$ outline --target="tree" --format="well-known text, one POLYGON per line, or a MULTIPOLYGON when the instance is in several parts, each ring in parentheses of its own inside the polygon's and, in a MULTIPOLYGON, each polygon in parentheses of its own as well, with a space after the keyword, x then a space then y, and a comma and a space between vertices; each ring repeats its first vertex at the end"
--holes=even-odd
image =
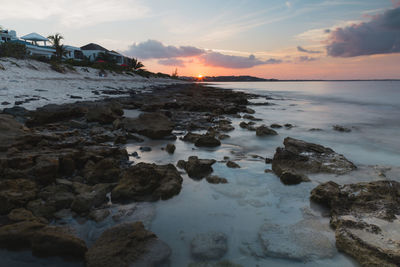
POLYGON ((171 77, 174 78, 178 78, 178 72, 177 67, 173 73, 172 73, 171 77))
POLYGON ((47 37, 53 45, 56 51, 56 58, 59 60, 61 60, 63 56, 67 55, 66 54, 66 50, 65 47, 61 44, 61 40, 65 38, 64 37, 58 33, 54 34, 56 35, 51 35, 47 37))
POLYGON ((139 59, 133 58, 132 57, 131 66, 135 71, 140 69, 144 67, 143 63, 139 61, 137 60, 139 59))

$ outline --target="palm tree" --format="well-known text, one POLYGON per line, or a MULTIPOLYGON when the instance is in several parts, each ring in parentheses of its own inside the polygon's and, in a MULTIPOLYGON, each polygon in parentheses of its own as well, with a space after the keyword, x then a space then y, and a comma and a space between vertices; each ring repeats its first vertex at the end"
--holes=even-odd
POLYGON ((51 35, 47 37, 53 45, 53 46, 56 50, 56 58, 59 60, 63 59, 62 58, 66 53, 66 51, 64 47, 61 43, 61 40, 65 38, 64 37, 58 33, 54 34, 56 35, 51 35))
POLYGON ((139 61, 137 60, 139 59, 132 58, 131 66, 135 71, 140 69, 144 67, 143 63, 139 61))

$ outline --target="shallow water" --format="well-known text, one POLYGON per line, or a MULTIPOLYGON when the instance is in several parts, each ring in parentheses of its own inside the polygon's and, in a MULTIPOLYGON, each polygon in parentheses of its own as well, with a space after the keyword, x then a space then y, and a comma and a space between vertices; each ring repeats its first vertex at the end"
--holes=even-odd
MULTIPOLYGON (((130 158, 135 162, 148 162, 160 164, 174 163, 193 155, 203 158, 216 159, 217 163, 213 165, 214 174, 226 178, 229 184, 210 185, 206 180, 195 181, 182 172, 184 179, 181 193, 169 200, 130 206, 109 206, 113 215, 124 209, 134 211, 125 214, 117 220, 111 216, 99 225, 90 221, 81 222, 71 219, 64 222, 73 225, 78 235, 91 244, 104 229, 123 221, 143 220, 146 226, 172 248, 171 266, 185 266, 194 261, 190 253, 190 242, 197 233, 222 232, 228 236, 228 250, 223 259, 246 266, 359 266, 354 261, 336 250, 333 231, 329 227, 329 220, 324 209, 310 202, 310 191, 321 182, 332 180, 341 183, 349 183, 382 179, 377 173, 381 165, 391 168, 387 173, 389 179, 400 179, 400 142, 397 137, 400 130, 400 82, 286 82, 268 83, 217 83, 218 87, 234 89, 263 95, 253 102, 269 102, 275 105, 251 106, 256 112, 254 116, 263 120, 256 125, 277 123, 281 124, 290 123, 296 127, 276 129, 279 135, 261 138, 237 125, 244 119, 230 118, 236 130, 228 133, 231 137, 222 141, 222 146, 213 149, 197 148, 192 144, 180 141, 163 141, 147 140, 139 144, 127 144, 128 153, 138 151, 140 158, 130 158), (348 175, 338 176, 321 174, 310 176, 314 182, 290 186, 284 186, 274 174, 263 171, 272 167, 253 155, 271 157, 287 136, 328 146, 355 163, 360 169, 348 175), (226 156, 240 164, 241 169, 229 169, 222 160, 226 156), (171 155, 161 149, 169 142, 176 144, 176 152, 171 155), (350 133, 336 132, 332 128, 336 123, 352 129, 350 133), (139 146, 151 146, 153 151, 141 152, 139 146), (278 253, 282 250, 291 252, 291 258, 278 253), (323 131, 308 131, 312 128, 318 128, 323 131), (264 252, 267 245, 269 253, 264 252)), ((130 110, 125 116, 136 117, 140 112, 130 110)))

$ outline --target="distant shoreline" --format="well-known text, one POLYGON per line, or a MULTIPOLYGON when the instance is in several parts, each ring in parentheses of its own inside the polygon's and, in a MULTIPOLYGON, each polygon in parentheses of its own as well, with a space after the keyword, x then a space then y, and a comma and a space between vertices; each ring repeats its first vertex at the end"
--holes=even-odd
POLYGON ((362 79, 358 80, 354 79, 355 80, 275 80, 255 81, 210 81, 198 82, 201 83, 212 83, 231 82, 257 82, 255 83, 262 82, 322 82, 351 82, 370 81, 400 81, 400 79, 362 79))

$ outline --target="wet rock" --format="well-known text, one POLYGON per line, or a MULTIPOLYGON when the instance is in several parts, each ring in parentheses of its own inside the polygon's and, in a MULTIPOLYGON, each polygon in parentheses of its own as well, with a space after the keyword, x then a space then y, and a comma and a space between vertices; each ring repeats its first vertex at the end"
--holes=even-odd
POLYGON ((29 130, 20 123, 15 120, 12 116, 3 114, 0 114, 0 151, 4 151, 8 148, 26 135, 29 134, 29 130))
POLYGON ((71 209, 79 214, 84 215, 88 213, 93 207, 98 207, 104 203, 108 201, 107 194, 114 188, 115 184, 97 184, 93 186, 90 186, 83 184, 75 182, 74 184, 75 192, 78 194, 73 201, 71 205, 71 209))
POLYGON ((138 118, 123 118, 122 122, 124 129, 131 132, 138 133, 153 139, 161 139, 167 136, 171 135, 172 130, 173 130, 175 125, 168 117, 161 113, 141 113, 138 118))
POLYGON ((240 168, 240 165, 232 161, 228 161, 226 164, 227 167, 232 168, 240 168))
POLYGON ((205 135, 198 138, 195 143, 195 146, 200 147, 216 147, 221 145, 221 143, 219 140, 212 136, 205 135))
POLYGON ((90 211, 89 218, 92 220, 98 223, 104 220, 110 215, 110 211, 107 209, 96 209, 98 210, 93 210, 91 213, 90 211))
POLYGON ((282 128, 282 125, 274 123, 275 124, 271 124, 270 127, 273 128, 282 128))
POLYGON ((29 210, 37 217, 43 217, 49 220, 54 218, 54 214, 57 210, 55 204, 53 203, 47 203, 45 200, 41 199, 37 199, 31 201, 26 205, 28 210, 29 210))
POLYGON ((158 239, 154 233, 146 230, 141 222, 121 224, 106 230, 96 241, 86 254, 86 267, 131 266, 158 266, 166 262, 171 254, 171 250, 165 243, 158 239))
POLYGON ((7 114, 13 116, 16 121, 20 123, 24 123, 27 121, 30 112, 26 109, 22 107, 16 106, 9 108, 4 108, 3 110, 3 114, 7 114))
POLYGON ((0 181, 0 215, 9 213, 12 209, 19 208, 24 206, 31 200, 35 199, 38 192, 38 188, 36 184, 32 181, 25 179, 14 179, 12 180, 4 180, 0 181))
POLYGON ((224 178, 217 176, 212 176, 210 175, 206 177, 207 182, 213 184, 224 184, 228 183, 227 179, 225 178, 224 178))
POLYGON ((29 126, 27 127, 42 125, 62 121, 68 120, 70 119, 83 117, 87 111, 87 108, 77 105, 70 105, 68 104, 64 105, 60 105, 50 104, 38 109, 32 113, 32 118, 25 123, 29 126))
POLYGON ((36 159, 36 163, 34 169, 35 180, 42 184, 47 185, 55 181, 56 178, 58 174, 59 166, 59 158, 55 156, 41 156, 36 159))
POLYGON ((266 169, 265 168, 264 173, 272 173, 274 172, 270 169, 266 169))
POLYGON ((228 260, 221 260, 223 261, 213 262, 199 262, 191 263, 187 266, 190 267, 243 267, 243 265, 237 264, 232 262, 228 260))
POLYGON ((318 172, 326 173, 343 174, 356 169, 356 166, 342 155, 336 153, 331 149, 317 144, 309 143, 293 138, 287 137, 284 141, 285 148, 277 148, 272 163, 272 169, 279 178, 284 173, 290 173, 298 177, 300 179, 301 174, 312 173, 320 173, 318 172))
POLYGON ((167 144, 165 148, 165 149, 169 154, 173 154, 176 148, 174 144, 167 144))
POLYGON ((350 184, 341 186, 333 182, 327 182, 316 187, 311 193, 311 199, 330 208, 331 220, 331 226, 335 228, 337 248, 353 257, 363 266, 397 266, 400 261, 400 252, 399 248, 400 240, 400 235, 397 230, 400 226, 400 183, 386 180, 367 183, 350 184))
POLYGON ((112 191, 112 200, 120 202, 127 201, 144 201, 148 200, 153 201, 161 199, 168 199, 179 193, 181 189, 183 180, 176 168, 172 164, 164 165, 160 165, 145 163, 140 163, 129 168, 123 175, 117 186, 112 191))
POLYGON ((196 179, 201 179, 213 172, 212 166, 216 161, 212 159, 213 160, 207 159, 200 159, 196 156, 190 156, 187 161, 180 160, 178 163, 178 167, 185 169, 188 174, 189 177, 196 179))
POLYGON ((288 123, 283 125, 286 127, 284 128, 290 129, 294 127, 292 124, 288 123))
POLYGON ((60 227, 47 226, 44 224, 34 221, 23 221, 16 223, 7 225, 0 227, 0 245, 2 248, 13 249, 18 249, 31 248, 34 254, 40 256, 58 256, 70 258, 83 258, 87 249, 84 241, 70 234, 67 229, 60 227))
POLYGON ((69 187, 61 184, 53 185, 55 184, 42 188, 38 195, 41 199, 45 200, 46 204, 49 205, 54 206, 54 207, 57 211, 63 209, 69 208, 75 197, 73 193, 71 192, 72 190, 73 189, 69 187))
POLYGON ((255 114, 255 111, 254 110, 250 108, 247 108, 243 111, 246 113, 251 114, 255 114))
POLYGON ((297 173, 289 170, 286 170, 282 172, 279 177, 281 181, 281 182, 287 185, 294 185, 298 184, 302 182, 309 182, 310 180, 306 175, 297 173))
POLYGON ((117 182, 120 177, 121 170, 119 162, 113 158, 106 158, 101 160, 97 163, 93 165, 88 163, 85 168, 85 178, 90 184, 107 183, 117 182))
POLYGON ((312 128, 310 129, 309 130, 309 131, 314 132, 324 131, 322 129, 318 128, 312 128))
POLYGON ((349 128, 344 127, 344 126, 339 125, 335 125, 331 127, 336 131, 341 132, 347 132, 345 133, 351 132, 351 129, 349 128))
POLYGON ((243 121, 241 122, 240 122, 239 126, 242 128, 252 131, 256 131, 256 128, 252 125, 256 124, 253 122, 249 122, 247 123, 243 121))
POLYGON ((233 123, 229 120, 220 120, 217 122, 217 126, 215 127, 217 131, 227 132, 232 131, 235 129, 231 124, 233 123))
POLYGON ((34 216, 32 212, 24 208, 19 208, 12 210, 7 216, 7 217, 11 222, 32 221, 34 221, 46 224, 48 222, 45 218, 39 217, 34 216))
POLYGON ((95 105, 90 107, 86 115, 86 118, 88 122, 98 122, 102 124, 110 124, 112 123, 121 116, 123 115, 123 111, 121 108, 115 107, 111 105, 101 104, 97 104, 95 105))
POLYGON ((265 160, 266 165, 267 164, 271 164, 273 160, 273 159, 266 157, 265 160))
POLYGON ((195 236, 191 242, 191 253, 193 257, 199 260, 216 260, 222 258, 226 253, 228 249, 227 237, 224 233, 211 232, 200 234, 195 236))
POLYGON ((256 135, 259 136, 278 135, 276 134, 279 134, 275 131, 264 125, 262 125, 256 128, 256 135))
POLYGON ((148 152, 152 151, 152 148, 150 147, 140 147, 139 149, 144 152, 148 152))
POLYGON ((247 114, 246 114, 241 118, 250 120, 255 121, 262 121, 262 119, 256 118, 254 116, 247 114))

